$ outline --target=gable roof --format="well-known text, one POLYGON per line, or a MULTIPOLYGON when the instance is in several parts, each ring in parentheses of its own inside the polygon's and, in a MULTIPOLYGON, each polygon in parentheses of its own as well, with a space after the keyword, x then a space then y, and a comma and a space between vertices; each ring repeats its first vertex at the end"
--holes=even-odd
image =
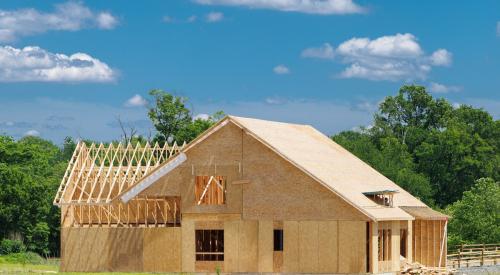
POLYGON ((248 118, 229 116, 230 119, 252 134, 259 140, 265 143, 275 151, 357 208, 375 220, 400 219, 413 219, 410 215, 398 207, 401 206, 426 206, 426 205, 351 153, 311 126, 270 121, 248 118), (362 193, 369 192, 376 192, 381 190, 394 190, 398 192, 394 197, 394 208, 382 207, 367 197, 362 193))
MULTIPOLYGON (((278 122, 233 116, 228 116, 183 148, 182 152, 186 152, 230 122, 238 126, 285 159, 310 176, 373 220, 379 221, 388 220, 410 220, 414 218, 399 206, 426 207, 426 205, 351 153, 311 126, 278 122), (378 192, 382 190, 390 190, 396 192, 393 203, 394 207, 386 207, 378 204, 366 197, 363 193, 378 192)), ((163 165, 169 164, 167 160, 163 165)), ((141 181, 147 179, 146 175, 141 181)), ((123 196, 127 190, 120 195, 123 196)))

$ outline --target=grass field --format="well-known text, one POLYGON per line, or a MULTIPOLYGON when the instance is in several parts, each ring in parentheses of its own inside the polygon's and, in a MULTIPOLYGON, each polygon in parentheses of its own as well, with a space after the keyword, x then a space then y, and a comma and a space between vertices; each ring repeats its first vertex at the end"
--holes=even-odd
MULTIPOLYGON (((59 266, 56 264, 25 264, 25 265, 14 263, 0 263, 0 274, 57 274, 80 275, 90 275, 94 274, 97 275, 104 275, 108 274, 117 275, 122 275, 141 274, 141 273, 94 273, 69 272, 58 272, 59 266)), ((148 274, 146 273, 142 273, 143 274, 148 274)))
POLYGON ((58 274, 79 275, 77 274, 86 275, 93 275, 91 274, 100 275, 112 274, 115 275, 122 275, 141 274, 139 273, 93 273, 71 272, 59 272, 59 259, 44 259, 38 256, 34 257, 30 257, 27 261, 25 257, 21 257, 22 253, 17 255, 0 256, 0 275, 3 274, 58 274))

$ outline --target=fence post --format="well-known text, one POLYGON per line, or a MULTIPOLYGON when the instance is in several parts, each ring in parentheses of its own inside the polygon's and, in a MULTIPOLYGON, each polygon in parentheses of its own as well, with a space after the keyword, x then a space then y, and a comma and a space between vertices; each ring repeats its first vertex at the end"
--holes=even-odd
POLYGON ((481 266, 485 265, 484 264, 484 258, 485 246, 484 243, 481 251, 481 266))
POLYGON ((462 267, 461 266, 461 253, 460 249, 457 249, 458 257, 458 268, 462 267))

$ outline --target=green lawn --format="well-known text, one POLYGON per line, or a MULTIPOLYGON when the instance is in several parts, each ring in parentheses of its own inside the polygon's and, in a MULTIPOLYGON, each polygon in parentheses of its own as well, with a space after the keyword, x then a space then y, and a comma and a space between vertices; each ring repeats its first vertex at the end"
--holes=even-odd
POLYGON ((147 273, 104 273, 94 273, 72 272, 58 272, 59 266, 56 264, 41 264, 37 265, 29 264, 24 265, 15 263, 0 263, 0 274, 56 274, 79 275, 93 275, 91 274, 100 275, 104 275, 108 274, 117 275, 145 274, 147 273))
POLYGON ((101 275, 111 274, 116 275, 147 274, 149 273, 136 273, 108 272, 100 273, 78 272, 59 272, 59 259, 42 259, 38 256, 37 264, 29 263, 23 264, 19 262, 17 257, 13 257, 11 254, 6 256, 0 256, 0 275, 3 274, 51 274, 86 275, 90 275, 92 274, 101 275))

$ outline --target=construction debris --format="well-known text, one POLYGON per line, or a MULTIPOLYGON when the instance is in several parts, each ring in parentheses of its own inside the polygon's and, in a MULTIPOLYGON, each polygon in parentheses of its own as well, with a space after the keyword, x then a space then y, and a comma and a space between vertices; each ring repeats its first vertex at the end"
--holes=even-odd
POLYGON ((440 268, 442 269, 436 268, 428 267, 421 264, 417 262, 412 262, 414 263, 406 263, 402 266, 401 270, 401 274, 403 275, 408 274, 414 275, 415 274, 438 274, 443 275, 447 274, 451 275, 455 273, 457 271, 453 269, 440 268))

